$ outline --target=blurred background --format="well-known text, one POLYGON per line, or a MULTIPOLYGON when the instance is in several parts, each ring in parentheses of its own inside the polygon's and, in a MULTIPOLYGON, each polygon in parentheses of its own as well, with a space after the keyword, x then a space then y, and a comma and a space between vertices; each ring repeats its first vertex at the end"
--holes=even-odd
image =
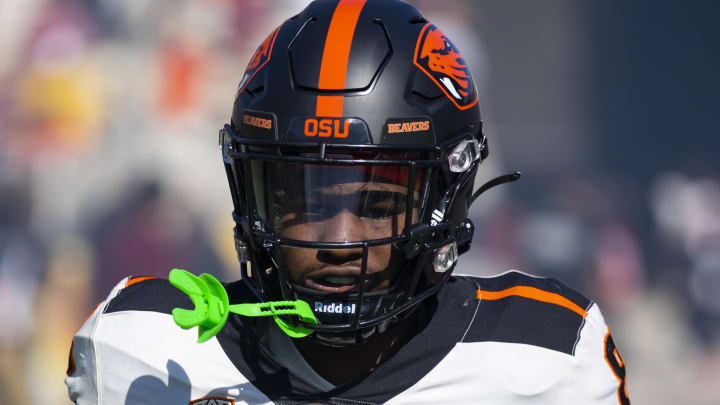
MULTIPOLYGON (((412 1, 455 42, 474 71, 492 154, 480 172, 481 181, 516 168, 525 174, 521 182, 494 190, 478 201, 470 215, 478 228, 472 250, 462 258, 457 272, 491 276, 512 268, 563 280, 599 302, 628 366, 628 387, 633 404, 720 404, 720 51, 720 1, 584 1, 412 1)), ((129 274, 166 276, 172 267, 213 273, 225 281, 240 277, 232 243, 231 202, 217 144, 217 131, 229 118, 236 87, 252 53, 271 30, 308 3, 289 0, 3 0, 0 4, 0 394, 0 403, 69 404, 63 382, 71 338, 88 314, 118 280, 129 274)))

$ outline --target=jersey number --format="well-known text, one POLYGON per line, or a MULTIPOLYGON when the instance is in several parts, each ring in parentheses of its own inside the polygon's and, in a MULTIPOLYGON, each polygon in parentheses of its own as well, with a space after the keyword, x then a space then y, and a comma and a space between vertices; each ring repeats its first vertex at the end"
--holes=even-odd
POLYGON ((608 330, 608 332, 605 338, 605 358, 613 373, 620 383, 617 393, 619 402, 622 405, 630 405, 630 401, 628 395, 626 381, 626 371, 625 364, 608 330))

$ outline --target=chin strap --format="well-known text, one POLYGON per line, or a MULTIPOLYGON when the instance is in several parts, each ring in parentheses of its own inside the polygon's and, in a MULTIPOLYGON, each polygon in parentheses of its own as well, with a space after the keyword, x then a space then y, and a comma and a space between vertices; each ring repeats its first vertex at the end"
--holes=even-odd
POLYGON ((184 330, 198 326, 198 344, 207 341, 218 333, 227 321, 230 312, 243 316, 253 317, 266 316, 272 316, 279 327, 289 336, 295 338, 301 338, 310 335, 313 331, 304 327, 294 325, 282 319, 279 315, 294 315, 299 317, 303 322, 311 324, 319 324, 307 302, 301 300, 291 301, 276 301, 257 303, 234 304, 230 306, 227 292, 224 287, 215 277, 206 273, 196 276, 186 270, 174 269, 169 274, 169 280, 171 284, 188 295, 195 306, 193 310, 175 307, 172 311, 173 321, 184 330))

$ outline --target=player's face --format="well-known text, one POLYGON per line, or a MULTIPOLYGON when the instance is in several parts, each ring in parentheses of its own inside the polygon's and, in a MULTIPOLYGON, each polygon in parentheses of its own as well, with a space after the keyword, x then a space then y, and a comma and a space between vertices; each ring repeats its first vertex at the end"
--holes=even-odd
MULTIPOLYGON (((326 242, 359 241, 385 238, 398 235, 404 230, 406 218, 406 200, 408 189, 406 185, 375 181, 371 182, 355 181, 317 187, 305 193, 304 203, 290 204, 278 218, 283 237, 291 239, 326 242)), ((314 249, 285 247, 282 252, 286 267, 293 281, 305 287, 332 293, 342 293, 352 291, 358 287, 362 261, 363 248, 337 249, 314 249)), ((365 291, 387 289, 401 269, 398 252, 388 244, 368 248, 365 291)), ((411 215, 413 222, 417 221, 418 209, 413 207, 411 215)), ((418 200, 418 194, 415 190, 414 201, 418 200)))

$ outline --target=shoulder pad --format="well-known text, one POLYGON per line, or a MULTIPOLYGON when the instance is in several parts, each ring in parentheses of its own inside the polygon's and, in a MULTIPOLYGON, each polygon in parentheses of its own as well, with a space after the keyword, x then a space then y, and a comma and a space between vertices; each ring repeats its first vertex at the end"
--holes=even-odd
POLYGON ((180 307, 192 307, 192 303, 188 296, 170 284, 166 279, 140 277, 131 277, 125 283, 124 287, 114 296, 105 309, 104 313, 110 313, 122 311, 149 311, 170 314, 173 308, 180 307))
POLYGON ((509 271, 498 276, 487 278, 470 278, 477 283, 477 298, 480 302, 477 313, 464 341, 469 342, 492 341, 533 345, 573 355, 590 308, 594 303, 576 291, 554 279, 537 277, 516 271, 509 271))
MULTIPOLYGON (((170 314, 174 308, 193 308, 192 302, 187 295, 172 285, 168 280, 151 277, 129 277, 115 287, 120 290, 115 293, 105 309, 104 313, 135 310, 140 311, 149 311, 170 314)), ((238 281, 229 284, 225 284, 231 303, 257 302, 256 299, 242 281, 238 281)))

